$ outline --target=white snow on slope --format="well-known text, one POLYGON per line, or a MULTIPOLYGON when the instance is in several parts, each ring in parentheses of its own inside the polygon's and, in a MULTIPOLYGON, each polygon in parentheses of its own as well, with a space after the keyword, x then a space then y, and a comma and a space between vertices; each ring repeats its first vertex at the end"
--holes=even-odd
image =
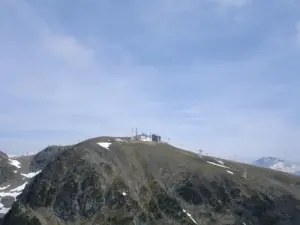
POLYGON ((206 161, 206 162, 219 167, 225 168, 229 168, 229 167, 215 163, 210 161, 206 161))
POLYGON ((235 174, 231 171, 227 170, 226 169, 227 173, 231 174, 235 174))
POLYGON ((10 188, 10 185, 6 185, 8 186, 0 187, 0 190, 4 190, 8 188, 9 186, 10 188))
POLYGON ((0 197, 4 197, 9 196, 16 198, 17 196, 21 194, 27 183, 26 181, 25 183, 20 186, 13 189, 8 192, 0 192, 0 197))
POLYGON ((196 225, 197 223, 193 218, 190 213, 188 213, 185 209, 181 210, 185 213, 186 213, 187 217, 188 216, 196 225))
POLYGON ((127 195, 126 192, 123 192, 122 195, 125 196, 127 195))
POLYGON ((20 186, 15 188, 9 191, 12 192, 19 192, 23 190, 27 184, 27 182, 26 182, 20 186))
POLYGON ((109 150, 109 146, 112 144, 109 142, 98 142, 97 144, 102 147, 108 150, 109 150))
POLYGON ((11 209, 9 208, 4 208, 6 207, 1 208, 0 206, 0 214, 5 214, 11 209))
POLYGON ((18 168, 21 168, 21 163, 19 161, 11 159, 9 159, 10 164, 18 168))
POLYGON ((34 172, 33 172, 26 174, 21 173, 21 175, 28 178, 32 178, 41 172, 41 169, 40 171, 34 172))
POLYGON ((222 165, 224 165, 224 162, 220 160, 217 160, 218 163, 222 165))
POLYGON ((21 195, 21 192, 0 192, 0 197, 7 197, 8 196, 16 198, 20 193, 21 195))
MULTIPOLYGON (((3 204, 0 202, 0 214, 6 214, 10 209, 9 208, 5 208, 3 204)), ((1 199, 0 198, 0 200, 1 200, 1 199)))

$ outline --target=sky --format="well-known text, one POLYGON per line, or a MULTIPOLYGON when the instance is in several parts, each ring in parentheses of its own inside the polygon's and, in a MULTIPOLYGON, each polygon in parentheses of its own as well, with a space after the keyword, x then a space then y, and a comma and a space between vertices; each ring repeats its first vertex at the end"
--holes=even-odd
POLYGON ((157 133, 175 145, 193 151, 201 149, 209 154, 229 159, 235 158, 244 161, 250 161, 265 156, 273 156, 291 160, 300 160, 300 74, 300 2, 296 0, 274 0, 270 1, 252 0, 132 0, 122 1, 100 0, 0 0, 0 150, 10 154, 20 154, 39 151, 51 144, 71 144, 93 137, 105 135, 120 136, 130 136, 132 128, 137 127, 139 131, 157 133))

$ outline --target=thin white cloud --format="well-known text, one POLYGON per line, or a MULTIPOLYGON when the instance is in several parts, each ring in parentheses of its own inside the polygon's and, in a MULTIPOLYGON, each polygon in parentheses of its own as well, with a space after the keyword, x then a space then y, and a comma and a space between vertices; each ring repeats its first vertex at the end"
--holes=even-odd
POLYGON ((173 35, 173 33, 176 33, 177 37, 186 36, 189 29, 194 24, 187 23, 187 19, 189 21, 190 17, 194 17, 196 12, 200 12, 201 1, 193 0, 180 1, 176 0, 156 0, 149 2, 151 4, 146 3, 142 5, 139 11, 139 20, 143 23, 145 28, 152 33, 153 32, 161 38, 164 36, 173 35), (182 26, 183 23, 186 26, 182 26), (172 32, 172 34, 169 33, 172 32))
POLYGON ((169 41, 170 44, 173 40, 201 41, 209 36, 210 31, 216 26, 215 21, 222 20, 231 20, 235 23, 243 24, 248 19, 248 15, 244 12, 251 0, 202 0, 204 1, 190 0, 183 1, 175 0, 154 0, 149 4, 145 3, 139 8, 138 12, 140 23, 144 24, 144 29, 155 39, 159 41, 169 41), (231 9, 235 9, 233 14, 231 9), (212 17, 211 20, 207 18, 212 17))
POLYGON ((215 3, 219 5, 220 7, 225 8, 242 8, 249 4, 250 0, 208 0, 215 3))
POLYGON ((296 40, 299 45, 300 45, 300 20, 298 23, 297 21, 296 28, 296 40))
POLYGON ((55 34, 51 32, 47 32, 45 36, 44 43, 47 50, 54 55, 69 63, 73 64, 73 66, 83 66, 85 67, 90 65, 94 63, 95 51, 84 46, 82 46, 76 38, 72 36, 55 34))

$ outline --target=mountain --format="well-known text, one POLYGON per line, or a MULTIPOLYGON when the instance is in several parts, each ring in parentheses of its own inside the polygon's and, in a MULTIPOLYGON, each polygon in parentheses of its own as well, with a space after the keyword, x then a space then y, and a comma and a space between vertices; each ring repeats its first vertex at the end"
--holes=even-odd
POLYGON ((291 174, 286 174, 250 165, 223 160, 207 156, 200 157, 194 153, 186 151, 164 143, 129 141, 107 137, 101 137, 84 141, 59 152, 26 186, 2 221, 2 225, 92 225, 165 225, 169 224, 176 225, 226 225, 295 225, 300 224, 300 178, 291 174), (248 176, 243 176, 246 169, 248 176))
POLYGON ((34 155, 9 157, 8 155, 0 151, 0 219, 8 212, 12 205, 16 200, 17 196, 21 194, 23 190, 33 177, 37 175, 47 164, 53 160, 58 153, 68 147, 58 146, 50 146, 45 149, 34 155))
POLYGON ((268 168, 284 172, 289 173, 295 174, 296 175, 300 175, 300 166, 286 161, 275 157, 263 157, 253 162, 254 165, 266 168, 268 168))
POLYGON ((38 173, 28 173, 26 166, 26 162, 30 161, 30 157, 21 157, 20 159, 8 157, 5 153, 1 152, 0 155, 0 212, 0 218, 4 216, 8 211, 18 195, 21 193, 25 186, 32 177, 38 173))

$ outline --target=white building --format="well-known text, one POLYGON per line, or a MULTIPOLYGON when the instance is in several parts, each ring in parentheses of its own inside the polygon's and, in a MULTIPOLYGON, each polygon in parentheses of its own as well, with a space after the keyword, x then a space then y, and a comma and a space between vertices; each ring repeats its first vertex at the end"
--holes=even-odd
POLYGON ((137 136, 136 137, 137 140, 142 141, 148 142, 152 142, 152 137, 153 136, 149 135, 143 133, 137 136))

